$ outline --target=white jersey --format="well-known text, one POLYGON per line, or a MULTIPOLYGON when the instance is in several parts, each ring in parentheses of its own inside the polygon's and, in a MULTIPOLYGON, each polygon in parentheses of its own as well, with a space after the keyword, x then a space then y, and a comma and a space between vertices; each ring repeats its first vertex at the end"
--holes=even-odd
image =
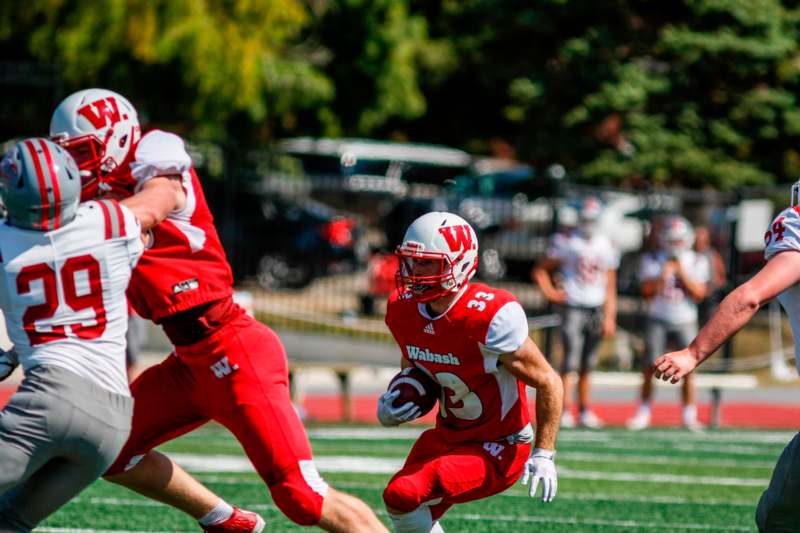
POLYGON ((552 238, 546 255, 560 262, 560 273, 562 277, 568 305, 584 307, 598 307, 605 303, 609 270, 616 270, 619 266, 619 254, 609 239, 604 235, 596 234, 588 238, 577 231, 573 231, 566 235, 558 233, 552 238))
POLYGON ((125 294, 131 273, 143 251, 138 221, 130 210, 111 200, 90 201, 80 205, 73 220, 61 228, 47 232, 19 229, 0 221, 0 305, 4 313, 9 336, 25 370, 44 364, 61 367, 86 378, 115 393, 129 395, 125 356, 128 309, 125 294))
MULTIPOLYGON (((780 252, 789 251, 800 251, 800 215, 797 208, 791 207, 781 212, 772 223, 765 234, 765 259, 768 261, 780 252)), ((795 284, 787 289, 778 296, 778 300, 788 315, 795 340, 795 362, 800 373, 800 332, 800 284, 795 284)))
MULTIPOLYGON (((677 275, 673 273, 666 281, 660 290, 649 303, 649 316, 674 325, 679 325, 695 323, 698 319, 698 310, 697 305, 687 292, 682 283, 678 280, 677 275)), ((686 275, 693 281, 699 283, 709 283, 711 272, 710 262, 707 257, 690 250, 682 251, 678 259, 686 275)), ((670 259, 664 251, 657 252, 644 254, 641 259, 639 277, 641 281, 651 280, 660 278, 664 265, 670 259)))

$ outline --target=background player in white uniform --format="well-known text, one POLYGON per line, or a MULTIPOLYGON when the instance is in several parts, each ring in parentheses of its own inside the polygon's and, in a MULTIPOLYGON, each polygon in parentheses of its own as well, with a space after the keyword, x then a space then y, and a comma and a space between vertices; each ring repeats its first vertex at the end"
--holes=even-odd
MULTIPOLYGON (((776 296, 789 317, 795 340, 795 363, 800 370, 800 267, 800 180, 792 188, 791 206, 780 213, 767 230, 765 235, 767 264, 754 276, 728 295, 708 322, 686 348, 663 355, 655 361, 654 369, 657 377, 675 383, 689 376, 691 372, 748 323, 760 307, 776 296)), ((761 495, 756 514, 756 521, 761 532, 796 532, 800 526, 800 432, 788 444, 777 462, 768 489, 761 495)))
POLYGON ((0 302, 14 351, 0 356, 0 380, 8 376, 18 362, 24 367, 25 379, 0 414, 0 531, 27 532, 100 476, 116 457, 130 432, 132 407, 125 366, 125 337, 128 316, 125 295, 131 272, 143 250, 139 225, 132 213, 111 200, 79 204, 81 181, 75 162, 63 149, 45 139, 27 139, 17 144, 5 157, 0 168, 0 192, 8 212, 6 221, 0 222, 0 302))
MULTIPOLYGON (((673 339, 676 346, 685 346, 696 333, 698 326, 698 302, 705 298, 710 277, 710 266, 706 257, 691 250, 694 238, 691 226, 687 220, 679 216, 673 216, 665 221, 659 234, 659 249, 652 253, 644 254, 641 260, 640 271, 641 292, 644 298, 649 300, 648 318, 645 330, 645 352, 642 366, 643 376, 640 403, 637 413, 628 421, 627 426, 631 429, 639 430, 649 426, 651 417, 652 381, 652 363, 657 356, 665 351, 668 342, 673 339)), ((696 430, 702 427, 697 418, 693 381, 691 378, 684 381, 682 392, 683 409, 682 418, 685 427, 696 430)))
MULTIPOLYGON (((528 335, 527 317, 511 293, 469 281, 477 268, 478 244, 474 230, 461 218, 450 213, 431 212, 411 223, 397 252, 402 262, 398 273, 403 290, 393 296, 387 307, 386 322, 402 350, 401 367, 416 366, 442 385, 437 424, 418 439, 400 471, 390 481, 383 496, 396 533, 442 531, 438 519, 454 504, 480 499, 504 491, 522 475, 523 485, 532 477, 530 496, 541 480, 543 501, 551 501, 556 493, 555 446, 563 395, 560 379, 528 335), (536 433, 534 442, 526 396, 526 384, 536 388, 536 433)), ((420 411, 412 402, 394 407, 396 391, 384 393, 379 400, 378 417, 383 425, 392 426, 414 419, 420 411)))
POLYGON ((613 335, 616 323, 616 271, 619 266, 619 255, 610 240, 604 235, 598 233, 598 222, 601 212, 601 205, 595 197, 588 197, 582 204, 579 211, 577 227, 566 234, 557 234, 553 236, 545 259, 533 269, 532 276, 549 302, 562 306, 562 323, 560 328, 563 350, 561 373, 564 390, 564 407, 561 420, 562 427, 575 427, 575 419, 571 409, 573 385, 572 374, 578 368, 578 401, 579 411, 578 424, 592 428, 602 427, 603 423, 590 409, 590 374, 596 363, 598 346, 603 336, 613 335), (560 275, 562 287, 555 286, 551 277, 556 271, 560 275))

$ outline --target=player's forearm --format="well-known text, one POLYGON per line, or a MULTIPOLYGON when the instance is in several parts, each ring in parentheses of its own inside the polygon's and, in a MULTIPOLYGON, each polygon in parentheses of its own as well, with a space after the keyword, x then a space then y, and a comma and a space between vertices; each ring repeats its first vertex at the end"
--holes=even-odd
POLYGON ((606 295, 603 308, 604 316, 612 319, 616 319, 617 305, 617 293, 616 276, 613 271, 609 271, 608 280, 606 291, 606 295))
POLYGON ((556 449, 556 440, 559 427, 563 402, 563 387, 561 379, 556 372, 552 371, 547 377, 536 389, 536 416, 537 426, 535 440, 535 447, 552 450, 556 449))
POLYGON ((533 279, 539 287, 545 297, 550 301, 553 297, 553 293, 555 292, 555 288, 547 271, 541 268, 534 268, 532 275, 533 279))
POLYGON ((689 348, 698 361, 702 362, 710 356, 746 324, 758 310, 762 303, 746 284, 739 287, 727 296, 720 305, 717 311, 699 333, 695 340, 690 344, 689 348))
POLYGON ((681 268, 678 272, 678 276, 681 283, 690 297, 696 302, 698 302, 705 298, 707 291, 707 284, 705 283, 695 281, 688 277, 681 268))
POLYGON ((182 187, 179 176, 164 176, 150 179, 144 186, 141 191, 125 199, 121 203, 130 209, 140 222, 143 232, 155 226, 168 217, 170 213, 182 207, 185 200, 185 194, 182 187))

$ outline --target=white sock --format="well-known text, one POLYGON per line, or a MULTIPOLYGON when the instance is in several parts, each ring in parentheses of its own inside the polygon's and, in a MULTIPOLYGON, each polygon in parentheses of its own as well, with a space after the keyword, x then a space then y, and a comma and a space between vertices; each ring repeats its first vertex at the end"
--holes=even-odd
POLYGON ((445 532, 437 520, 436 522, 434 522, 433 526, 430 531, 430 533, 443 533, 445 532))
POLYGON ((408 513, 398 514, 388 513, 392 523, 394 533, 409 533, 436 532, 435 526, 431 514, 429 507, 425 504, 408 513))
POLYGON ((223 522, 230 518, 233 513, 233 507, 224 500, 220 499, 216 506, 204 516, 197 521, 204 526, 209 526, 218 524, 223 522))
POLYGON ((697 419, 697 410, 695 404, 690 404, 688 405, 684 405, 683 410, 683 421, 693 421, 697 419))
POLYGON ((644 402, 639 405, 639 409, 638 413, 644 416, 648 416, 648 418, 651 414, 651 410, 650 403, 648 402, 644 402))

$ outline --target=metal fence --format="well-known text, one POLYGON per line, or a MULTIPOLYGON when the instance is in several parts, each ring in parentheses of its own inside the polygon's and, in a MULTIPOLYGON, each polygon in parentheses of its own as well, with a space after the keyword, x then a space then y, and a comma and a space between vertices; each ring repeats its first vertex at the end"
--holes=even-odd
MULTIPOLYGON (((395 260, 392 252, 410 221, 430 210, 447 210, 463 216, 475 227, 480 243, 480 265, 476 279, 513 292, 532 319, 534 339, 551 355, 559 352, 547 328, 556 324, 552 309, 529 278, 532 266, 543 257, 549 239, 578 200, 592 194, 605 204, 600 227, 621 247, 622 259, 619 271, 619 336, 604 344, 601 361, 607 368, 625 368, 636 362, 635 354, 643 349, 642 334, 645 304, 639 296, 637 273, 640 252, 649 246, 653 221, 666 213, 684 214, 693 224, 707 227, 729 270, 728 284, 717 291, 717 299, 760 267, 762 252, 752 242, 754 232, 759 240, 773 212, 748 218, 750 249, 737 248, 743 213, 740 202, 789 196, 784 190, 752 190, 726 194, 709 191, 636 191, 580 186, 567 179, 533 176, 530 184, 508 188, 486 185, 487 175, 473 176, 471 186, 447 178, 442 184, 409 181, 391 176, 307 172, 281 154, 262 152, 233 158, 219 151, 193 148, 207 195, 239 286, 250 294, 255 312, 276 328, 329 334, 388 343, 392 340, 382 321, 386 300, 394 285, 395 260)), ((785 328, 770 326, 769 313, 765 311, 740 336, 719 367, 728 369, 734 359, 767 361, 780 342, 790 340, 785 328)))

